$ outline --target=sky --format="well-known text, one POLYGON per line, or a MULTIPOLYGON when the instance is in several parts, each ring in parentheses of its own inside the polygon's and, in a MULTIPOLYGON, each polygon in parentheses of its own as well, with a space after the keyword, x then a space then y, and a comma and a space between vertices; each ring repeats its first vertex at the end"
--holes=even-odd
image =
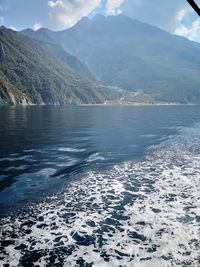
MULTIPOLYGON (((192 40, 200 42, 200 19, 189 5, 186 0, 0 0, 0 24, 16 30, 21 30, 26 28, 30 28, 37 30, 42 27, 48 28, 54 30, 61 30, 66 29, 76 24, 82 17, 86 16, 91 17, 98 13, 101 13, 107 16, 122 13, 130 17, 150 24, 175 34, 184 36, 192 40)), ((200 5, 200 0, 196 0, 196 3, 200 5)))

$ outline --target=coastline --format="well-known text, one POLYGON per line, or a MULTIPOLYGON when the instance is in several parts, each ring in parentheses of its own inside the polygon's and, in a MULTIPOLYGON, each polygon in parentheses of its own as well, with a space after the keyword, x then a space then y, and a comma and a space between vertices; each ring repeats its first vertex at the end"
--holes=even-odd
POLYGON ((77 106, 81 107, 88 106, 100 106, 104 107, 109 106, 132 106, 136 107, 141 106, 200 106, 200 102, 199 104, 191 103, 153 103, 97 103, 79 104, 46 104, 44 103, 40 104, 36 104, 30 103, 32 104, 15 104, 17 105, 9 104, 0 104, 0 108, 3 107, 24 107, 43 106, 64 106, 73 107, 77 106))
POLYGON ((121 103, 123 104, 117 103, 110 103, 106 104, 81 104, 77 106, 199 106, 200 104, 199 102, 199 104, 185 103, 186 104, 178 103, 121 103))

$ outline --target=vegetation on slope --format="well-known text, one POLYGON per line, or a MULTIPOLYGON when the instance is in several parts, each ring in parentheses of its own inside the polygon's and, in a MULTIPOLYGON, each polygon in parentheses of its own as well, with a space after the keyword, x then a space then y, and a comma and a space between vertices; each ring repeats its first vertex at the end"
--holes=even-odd
POLYGON ((55 45, 43 43, 25 36, 19 33, 0 27, 0 103, 15 104, 28 104, 32 103, 37 104, 55 104, 78 103, 97 103, 102 102, 101 95, 100 93, 95 91, 93 84, 89 79, 93 79, 92 76, 82 62, 80 62, 77 58, 73 57, 61 48, 55 45))
POLYGON ((70 29, 64 31, 56 32, 45 29, 41 29, 36 32, 29 30, 23 32, 35 38, 53 43, 57 43, 82 60, 90 69, 97 79, 108 85, 117 86, 133 92, 140 91, 158 101, 186 103, 200 103, 200 78, 199 74, 200 64, 200 45, 187 39, 170 34, 155 27, 149 25, 129 18, 123 15, 106 17, 98 15, 91 20, 84 18, 76 25, 70 29))

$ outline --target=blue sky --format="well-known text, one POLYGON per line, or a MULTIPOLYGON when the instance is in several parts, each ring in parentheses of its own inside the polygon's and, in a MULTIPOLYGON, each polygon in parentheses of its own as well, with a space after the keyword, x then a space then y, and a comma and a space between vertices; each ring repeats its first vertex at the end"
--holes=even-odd
MULTIPOLYGON (((170 0, 166 1, 160 0, 0 0, 0 24, 18 30, 26 28, 31 28, 36 30, 43 26, 55 30, 60 30, 68 28, 72 26, 80 20, 84 16, 92 16, 98 13, 101 13, 107 15, 114 15, 121 13, 159 27, 172 33, 182 35, 192 40, 200 41, 200 20, 187 3, 187 0, 170 0)), ((200 5, 200 0, 195 1, 200 5)))

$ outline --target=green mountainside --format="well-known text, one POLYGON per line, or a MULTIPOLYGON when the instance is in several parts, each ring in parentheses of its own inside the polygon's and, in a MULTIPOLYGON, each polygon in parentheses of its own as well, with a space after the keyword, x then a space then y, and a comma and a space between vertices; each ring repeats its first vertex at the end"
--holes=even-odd
POLYGON ((52 43, 58 44, 85 63, 98 81, 111 86, 117 86, 123 89, 133 92, 142 92, 146 96, 157 101, 185 103, 200 103, 200 77, 199 73, 200 67, 200 44, 188 40, 168 33, 157 28, 122 15, 105 17, 106 16, 98 15, 92 19, 84 18, 76 25, 70 29, 58 32, 54 32, 47 29, 41 29, 36 32, 29 30, 22 31, 23 33, 37 39, 52 43))
POLYGON ((76 57, 72 56, 60 47, 56 45, 45 43, 32 39, 14 31, 1 27, 0 30, 0 104, 63 104, 98 103, 104 101, 104 97, 101 93, 93 84, 95 80, 89 71, 82 62, 77 59, 76 57))

